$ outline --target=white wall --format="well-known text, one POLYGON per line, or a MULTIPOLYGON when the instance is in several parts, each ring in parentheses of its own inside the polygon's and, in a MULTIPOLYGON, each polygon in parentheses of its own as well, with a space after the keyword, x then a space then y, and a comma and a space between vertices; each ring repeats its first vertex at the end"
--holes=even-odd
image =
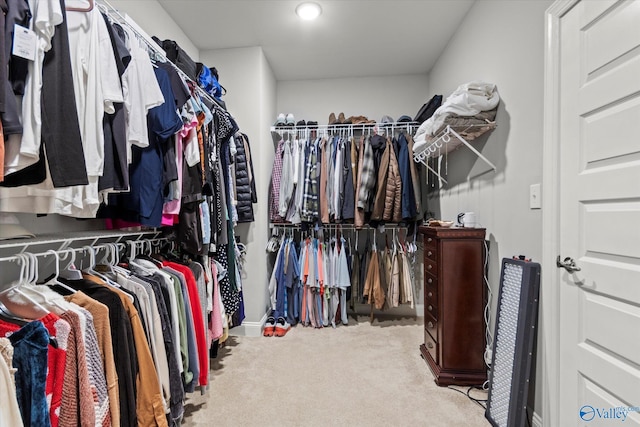
POLYGON ((275 113, 276 80, 260 46, 251 48, 229 49, 201 52, 201 61, 208 66, 214 66, 219 70, 220 82, 228 91, 224 98, 228 109, 236 120, 242 132, 248 135, 251 147, 258 201, 254 206, 255 222, 248 224, 238 224, 237 233, 247 246, 247 257, 243 282, 246 320, 240 328, 233 329, 232 333, 252 335, 261 335, 261 327, 269 305, 267 288, 269 277, 265 248, 268 238, 268 191, 274 155, 274 150, 270 135, 269 125, 275 113))
MULTIPOLYGON (((440 218, 455 219, 458 212, 475 211, 479 222, 486 228, 491 247, 489 280, 494 291, 492 312, 495 313, 501 258, 522 254, 537 261, 541 260, 541 210, 529 210, 529 185, 541 182, 542 171, 544 10, 551 4, 551 0, 517 1, 499 1, 485 0, 476 2, 430 73, 428 88, 447 97, 460 84, 474 80, 483 80, 497 85, 501 98, 497 119, 497 129, 473 144, 498 167, 495 172, 480 173, 487 168, 465 147, 449 155, 448 160, 449 185, 431 195, 430 206, 440 218)), ((539 380, 536 392, 536 407, 540 408, 542 384, 539 380)), ((540 362, 542 358, 539 351, 537 378, 541 377, 540 362)))
MULTIPOLYGON (((328 124, 329 113, 333 112, 337 115, 343 111, 346 117, 362 115, 379 122, 383 115, 390 115, 394 120, 404 114, 414 117, 421 106, 430 98, 428 88, 428 80, 426 75, 401 75, 395 76, 286 81, 279 81, 277 91, 277 113, 293 113, 296 119, 313 120, 321 124, 328 124)), ((269 122, 274 123, 276 117, 272 117, 269 122)))
POLYGON ((127 14, 150 36, 157 36, 160 40, 169 39, 174 40, 197 62, 199 58, 199 51, 196 47, 183 31, 161 5, 157 0, 111 0, 108 2, 123 14, 127 14))

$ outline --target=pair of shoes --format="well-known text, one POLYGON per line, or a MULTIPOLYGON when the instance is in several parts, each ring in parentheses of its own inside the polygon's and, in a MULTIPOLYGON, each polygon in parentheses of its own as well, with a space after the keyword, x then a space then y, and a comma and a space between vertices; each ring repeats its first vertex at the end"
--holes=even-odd
POLYGON ((343 112, 340 112, 337 118, 336 117, 334 113, 332 112, 329 117, 329 121, 328 123, 329 125, 346 124, 346 120, 343 112))
POLYGON ((263 330, 263 336, 268 337, 274 336, 276 323, 276 319, 272 316, 269 316, 266 321, 263 330))
POLYGON ((355 125, 372 124, 376 124, 374 120, 370 120, 365 116, 352 116, 347 119, 347 120, 351 123, 355 125))
POLYGON ((284 113, 280 113, 277 118, 274 124, 274 126, 293 126, 296 124, 294 116, 291 112, 285 116, 285 114, 284 113))
POLYGON ((291 325, 288 323, 284 317, 279 317, 276 322, 275 327, 274 335, 277 337, 282 337, 291 329, 291 325))

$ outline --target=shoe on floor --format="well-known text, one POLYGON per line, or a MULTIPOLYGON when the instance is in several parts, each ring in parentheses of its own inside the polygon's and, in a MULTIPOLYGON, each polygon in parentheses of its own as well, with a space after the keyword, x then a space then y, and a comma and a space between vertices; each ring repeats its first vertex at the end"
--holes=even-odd
POLYGON ((275 325, 275 336, 279 337, 283 337, 291 328, 291 326, 286 320, 284 317, 279 317, 275 325))
POLYGON ((276 325, 276 321, 274 317, 270 316, 271 317, 268 317, 265 323, 263 330, 263 336, 268 337, 274 336, 275 329, 276 325))

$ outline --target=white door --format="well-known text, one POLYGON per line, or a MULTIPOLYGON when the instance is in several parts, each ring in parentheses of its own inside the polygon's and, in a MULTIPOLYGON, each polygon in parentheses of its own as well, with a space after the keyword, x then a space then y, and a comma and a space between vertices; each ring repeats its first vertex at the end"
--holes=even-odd
POLYGON ((558 246, 560 258, 571 257, 581 270, 573 273, 558 268, 556 285, 559 289, 559 421, 561 426, 590 425, 596 426, 611 425, 640 426, 640 412, 629 411, 629 407, 640 407, 640 0, 585 0, 576 4, 560 19, 559 130, 559 167, 557 189, 559 208, 558 246))

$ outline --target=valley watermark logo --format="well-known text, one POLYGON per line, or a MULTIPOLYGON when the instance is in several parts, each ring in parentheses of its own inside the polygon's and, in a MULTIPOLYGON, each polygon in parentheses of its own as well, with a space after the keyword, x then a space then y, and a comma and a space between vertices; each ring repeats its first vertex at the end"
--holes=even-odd
POLYGON ((595 419, 618 420, 624 422, 630 412, 636 412, 640 413, 640 407, 621 407, 599 408, 589 405, 585 405, 580 408, 579 413, 580 418, 584 421, 589 422, 595 419))

